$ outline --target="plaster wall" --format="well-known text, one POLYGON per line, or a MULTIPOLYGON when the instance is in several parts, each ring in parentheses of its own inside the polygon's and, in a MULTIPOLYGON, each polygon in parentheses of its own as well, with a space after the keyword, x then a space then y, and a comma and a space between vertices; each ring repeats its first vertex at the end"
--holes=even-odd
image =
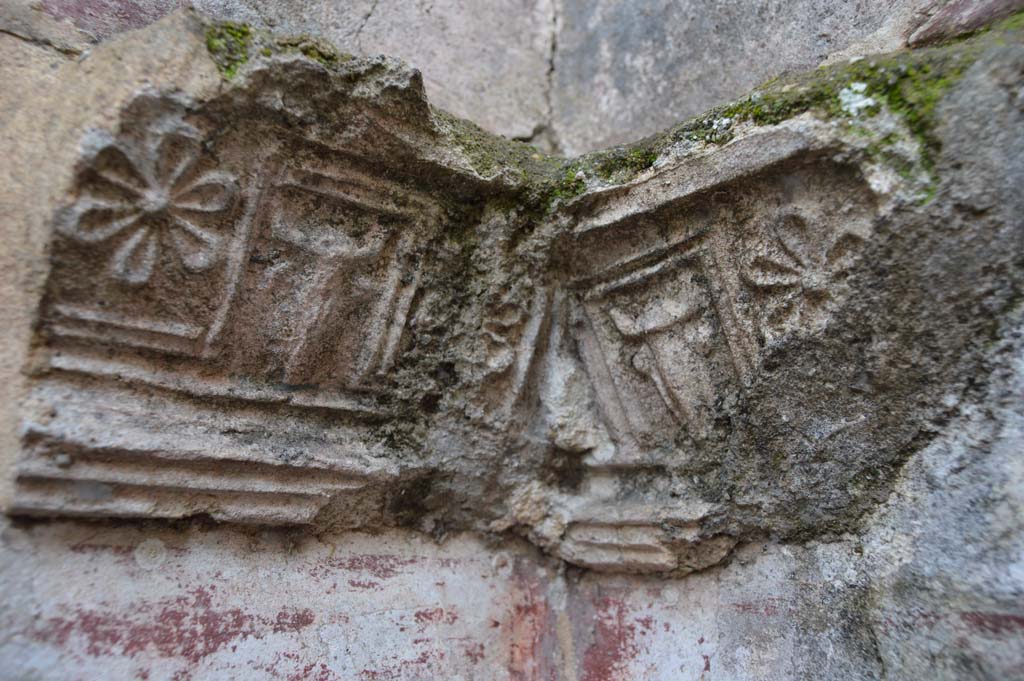
MULTIPOLYGON (((474 121, 491 132, 532 142, 545 150, 571 155, 635 140, 739 96, 765 80, 787 72, 813 68, 824 61, 899 49, 946 5, 965 5, 934 0, 862 1, 806 0, 788 1, 666 2, 659 0, 626 3, 573 0, 533 0, 402 2, 371 0, 308 3, 297 0, 195 0, 193 6, 214 18, 244 22, 285 34, 315 34, 354 54, 398 56, 422 70, 429 99, 439 107, 474 121)), ((74 52, 121 32, 142 27, 184 4, 175 0, 11 0, 0 12, 0 20, 9 32, 51 40, 74 52)), ((991 0, 977 4, 997 13, 1016 3, 1011 0, 991 0)))
MULTIPOLYGON (((948 397, 949 420, 930 424, 938 434, 904 464, 890 496, 863 519, 857 534, 827 535, 808 542, 746 541, 725 563, 680 579, 607 574, 573 568, 507 536, 433 533, 395 530, 372 534, 241 529, 196 522, 4 521, 1 531, 0 680, 115 679, 545 679, 596 681, 619 679, 1004 679, 1024 676, 1024 547, 1019 527, 1024 513, 1024 470, 1019 453, 1024 441, 1024 365, 1019 308, 1005 313, 981 389, 948 397)), ((4 166, 5 247, 0 253, 3 322, 16 332, 2 334, 0 376, 5 404, 17 393, 48 233, 45 208, 62 186, 26 164, 4 166)), ((1013 176, 999 153, 1013 146, 1012 129, 975 156, 975 139, 993 140, 994 117, 952 118, 949 154, 980 169, 976 187, 965 182, 949 190, 972 217, 998 212, 980 200, 997 184, 985 178, 1013 176)), ((76 50, 78 23, 123 15, 96 10, 82 19, 35 25, 33 40, 1 35, 3 77, 44 86, 49 72, 68 60, 52 47, 76 50)), ((53 138, 32 116, 32 88, 2 98, 3 114, 23 123, 4 132, 5 157, 45 158, 69 174, 78 139, 53 138)), ((115 109, 130 87, 109 76, 110 90, 96 93, 95 110, 115 109)), ((185 74, 217 83, 214 66, 181 61, 170 81, 184 84, 185 74)), ((95 23, 90 40, 157 17, 166 8, 157 7, 105 28, 95 23)), ((152 45, 134 72, 152 78, 168 45, 152 45)), ((16 425, 4 424, 3 470, 16 454, 16 425)), ((455 95, 451 101, 487 108, 485 99, 455 95)), ((47 4, 31 7, 29 16, 55 15, 47 4)), ((1021 111, 1019 96, 1003 108, 1021 111)), ((541 119, 515 114, 512 123, 541 119)), ((632 120, 633 138, 646 124, 632 120)), ((486 112, 464 112, 486 122, 486 112)), ((990 101, 1006 99, 999 89, 990 101)))
POLYGON ((285 531, 245 531, 196 525, 117 526, 69 522, 5 525, 0 536, 0 571, 6 581, 0 619, 0 680, 21 681, 115 678, 186 679, 524 679, 574 681, 645 679, 1010 679, 1024 671, 1024 620, 1019 611, 1024 552, 1015 529, 1024 508, 1024 473, 1018 453, 1024 441, 1024 355, 1018 348, 1002 371, 985 407, 966 406, 948 433, 911 459, 891 499, 877 511, 861 534, 805 544, 747 544, 727 564, 677 580, 581 571, 552 561, 524 543, 494 544, 467 534, 436 541, 421 533, 343 534, 315 536, 285 531))

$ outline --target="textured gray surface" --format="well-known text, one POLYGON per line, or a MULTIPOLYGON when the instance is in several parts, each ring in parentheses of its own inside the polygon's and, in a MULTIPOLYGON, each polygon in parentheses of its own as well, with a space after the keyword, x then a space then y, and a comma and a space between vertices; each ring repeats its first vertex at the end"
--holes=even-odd
MULTIPOLYGON (((322 37, 344 51, 369 56, 384 54, 403 59, 423 72, 427 91, 433 103, 507 137, 530 138, 549 119, 548 74, 553 36, 553 9, 550 0, 501 0, 494 2, 455 0, 404 2, 392 0, 329 1, 312 3, 299 0, 197 0, 191 5, 212 17, 270 29, 285 35, 307 34, 322 37)), ((0 9, 0 22, 7 30, 48 40, 53 19, 64 25, 63 31, 79 34, 72 44, 77 50, 125 31, 148 25, 183 4, 174 0, 47 0, 42 2, 11 0, 9 6, 0 9)))
MULTIPOLYGON (((859 2, 808 0, 771 0, 760 2, 725 0, 720 2, 648 0, 637 2, 565 0, 559 5, 559 27, 553 91, 554 126, 564 152, 574 154, 634 140, 732 99, 772 77, 788 71, 812 69, 829 56, 909 18, 910 10, 926 3, 910 0, 868 0, 859 2)), ((903 44, 895 28, 885 44, 874 45, 873 51, 895 50, 903 44)))
POLYGON ((1022 29, 901 57, 901 63, 816 73, 818 98, 771 122, 715 119, 646 148, 565 162, 490 137, 428 107, 419 73, 393 60, 344 58, 259 33, 240 62, 222 33, 181 12, 135 34, 116 36, 78 60, 62 57, 75 37, 48 24, 45 42, 0 35, 3 73, 18 85, 3 97, 4 243, 3 480, 16 482, 3 532, 0 677, 50 679, 103 675, 119 678, 459 678, 1003 679, 1024 669, 1022 504, 1024 229, 1024 122, 1022 29), (910 77, 924 63, 943 87, 910 77), (873 102, 855 111, 842 109, 857 94, 873 102))
MULTIPOLYGON (((571 155, 637 139, 741 94, 763 81, 786 71, 812 68, 830 55, 884 52, 902 47, 907 36, 945 3, 930 0, 864 1, 774 0, 676 3, 657 0, 624 3, 577 0, 533 0, 406 2, 387 0, 330 1, 196 0, 193 6, 215 18, 244 22, 286 34, 305 33, 324 37, 346 51, 364 55, 385 54, 400 57, 423 72, 430 101, 497 134, 531 140, 543 149, 571 155)), ((7 29, 27 34, 34 23, 38 39, 53 39, 53 27, 40 31, 40 17, 64 22, 63 33, 78 32, 77 48, 148 24, 179 5, 173 0, 11 0, 0 16, 7 29)), ((963 22, 957 12, 946 12, 928 27, 928 35, 955 35, 946 24, 963 22)), ((1019 0, 999 0, 999 8, 1020 4, 1019 0)))
MULTIPOLYGON (((197 0, 192 5, 213 18, 243 22, 282 33, 319 35, 344 50, 363 55, 385 54, 402 58, 423 72, 428 95, 434 104, 473 121, 493 133, 531 141, 542 149, 572 155, 638 139, 739 96, 764 81, 784 73, 812 68, 823 62, 901 49, 910 38, 922 45, 973 30, 1022 6, 1021 0, 967 2, 940 0, 794 0, 728 0, 721 2, 646 0, 628 3, 579 0, 532 0, 409 2, 386 0, 331 1, 197 0)), ((11 0, 0 16, 7 29, 78 49, 118 33, 145 26, 180 5, 173 0, 47 0, 41 3, 11 0), (63 22, 63 26, 41 26, 40 18, 63 22)))

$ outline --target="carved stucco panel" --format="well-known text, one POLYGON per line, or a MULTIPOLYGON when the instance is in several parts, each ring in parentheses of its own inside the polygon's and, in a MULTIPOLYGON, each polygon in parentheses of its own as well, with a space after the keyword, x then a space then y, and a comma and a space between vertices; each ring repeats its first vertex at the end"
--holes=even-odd
POLYGON ((870 236, 878 209, 868 188, 854 176, 854 170, 828 163, 791 167, 732 191, 727 202, 720 202, 716 218, 720 226, 711 238, 711 253, 719 267, 722 295, 737 320, 732 336, 750 366, 755 367, 760 349, 793 335, 820 333, 848 293, 847 278, 870 236))
MULTIPOLYGON (((758 371, 764 355, 780 344, 821 333, 850 293, 846 280, 871 234, 878 211, 874 197, 853 168, 808 154, 757 165, 729 182, 642 209, 608 223, 598 215, 584 219, 565 251, 572 265, 564 304, 571 310, 555 318, 576 351, 567 353, 547 371, 565 373, 572 361, 589 386, 575 403, 577 453, 585 471, 577 489, 554 494, 565 528, 562 539, 547 538, 567 560, 601 569, 693 570, 718 561, 735 544, 731 537, 702 532, 702 521, 718 507, 704 498, 700 488, 670 471, 706 460, 728 437, 729 410, 758 371)), ((623 212, 615 200, 600 204, 605 215, 623 212)), ((560 440, 552 440, 565 457, 574 455, 560 440)))
POLYGON ((182 111, 172 102, 145 101, 141 124, 119 139, 97 131, 84 140, 87 151, 77 178, 73 199, 57 217, 53 259, 55 265, 51 283, 51 321, 48 327, 53 335, 73 341, 106 343, 184 356, 199 356, 203 351, 227 291, 232 287, 229 258, 231 242, 244 236, 246 199, 235 174, 219 166, 214 157, 203 149, 200 131, 182 120, 182 111))
MULTIPOLYGON (((748 392, 764 386, 764 359, 799 344, 820 342, 857 290, 849 283, 885 209, 861 157, 829 127, 808 119, 742 136, 722 147, 664 159, 630 183, 594 188, 541 214, 512 209, 497 179, 472 178, 424 141, 431 154, 413 152, 417 132, 378 109, 317 117, 318 99, 302 98, 283 116, 288 84, 274 81, 243 106, 238 92, 210 107, 169 96, 143 95, 123 113, 120 133, 88 135, 67 201, 56 213, 52 268, 41 311, 39 360, 25 414, 15 513, 158 517, 204 514, 229 521, 367 527, 413 521, 442 534, 448 526, 519 531, 568 561, 598 569, 685 572, 715 564, 737 543, 730 475, 775 455, 803 464, 817 454, 795 428, 772 428, 761 452, 761 421, 747 420, 748 392)), ((759 480, 749 493, 755 500, 775 494, 759 480)))
POLYGON ((175 517, 199 513, 248 522, 309 522, 328 500, 351 489, 355 516, 377 501, 360 501, 357 493, 373 479, 394 475, 393 466, 374 452, 380 445, 358 424, 387 415, 379 390, 398 358, 419 276, 418 241, 438 226, 439 214, 431 199, 378 176, 360 159, 278 131, 275 143, 249 148, 251 131, 202 130, 203 119, 190 116, 185 101, 147 94, 134 102, 118 136, 90 132, 69 201, 57 214, 51 272, 43 308, 44 368, 35 381, 24 433, 26 456, 19 470, 18 511, 175 517), (323 422, 323 413, 335 413, 334 422, 323 422))

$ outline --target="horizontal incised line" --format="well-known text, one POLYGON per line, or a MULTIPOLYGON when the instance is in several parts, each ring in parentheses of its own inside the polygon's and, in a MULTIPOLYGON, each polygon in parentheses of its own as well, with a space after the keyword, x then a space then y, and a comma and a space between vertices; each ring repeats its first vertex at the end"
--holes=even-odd
POLYGON ((401 217, 412 218, 419 214, 430 204, 426 199, 409 194, 409 189, 403 189, 403 195, 412 199, 416 206, 405 206, 389 205, 375 199, 381 195, 379 189, 372 186, 371 182, 356 177, 337 177, 315 172, 295 170, 290 172, 275 186, 283 188, 292 188, 331 198, 369 212, 379 212, 401 217))
POLYGON ((128 319, 106 312, 63 304, 54 305, 55 311, 67 318, 80 321, 91 322, 119 328, 175 337, 192 340, 199 338, 203 331, 203 327, 185 323, 143 319, 128 319))
POLYGON ((667 549, 659 544, 643 544, 634 542, 598 541, 582 539, 573 537, 567 540, 568 543, 584 547, 591 547, 601 549, 608 549, 634 552, 642 554, 649 553, 664 553, 667 549))
POLYGON ((686 239, 662 248, 655 249, 631 258, 611 264, 599 273, 573 284, 575 288, 588 288, 586 295, 587 299, 593 299, 647 280, 668 269, 697 262, 694 239, 686 239), (644 266, 648 262, 653 263, 644 266))
POLYGON ((626 566, 642 569, 659 570, 671 569, 677 566, 677 557, 665 548, 658 552, 642 552, 628 549, 596 547, 578 547, 566 546, 563 551, 564 557, 592 569, 602 569, 619 570, 626 566))
POLYGON ((184 370, 176 372, 147 369, 130 363, 68 354, 53 354, 50 359, 50 366, 55 370, 113 378, 130 383, 139 383, 199 397, 212 397, 232 400, 285 405, 306 408, 322 409, 374 416, 387 416, 387 411, 347 396, 327 396, 321 393, 291 390, 264 385, 248 385, 225 381, 215 382, 195 376, 184 370))
POLYGON ((261 466, 254 466, 254 470, 248 473, 220 472, 172 462, 134 461, 92 461, 77 454, 72 466, 61 468, 40 458, 21 463, 18 467, 18 479, 45 479, 62 480, 85 479, 107 483, 202 490, 210 490, 281 494, 317 495, 364 488, 366 483, 355 480, 324 480, 315 470, 306 476, 287 474, 284 479, 278 478, 261 466))
POLYGON ((59 337, 124 345, 132 347, 159 351, 171 354, 194 357, 197 353, 194 347, 194 341, 173 337, 165 339, 155 339, 130 334, 118 329, 105 329, 101 331, 93 328, 68 326, 64 324, 51 324, 48 329, 55 335, 59 337), (174 344, 174 340, 178 340, 179 344, 174 344))
POLYGON ((226 491, 127 484, 113 484, 87 480, 21 479, 9 512, 15 514, 38 515, 116 516, 123 517, 173 518, 206 513, 217 519, 246 523, 287 523, 302 524, 310 522, 328 500, 326 496, 226 491), (97 498, 88 498, 84 491, 97 494, 97 498))
POLYGON ((27 467, 17 473, 17 481, 19 485, 35 482, 48 482, 60 485, 80 483, 104 485, 114 488, 121 487, 176 491, 188 494, 234 494, 266 498, 298 499, 302 498, 315 499, 326 498, 330 496, 325 492, 302 492, 287 490, 258 490, 227 486, 213 476, 175 477, 176 482, 160 480, 161 476, 153 475, 149 481, 138 475, 131 475, 120 478, 114 472, 101 470, 83 471, 27 467))

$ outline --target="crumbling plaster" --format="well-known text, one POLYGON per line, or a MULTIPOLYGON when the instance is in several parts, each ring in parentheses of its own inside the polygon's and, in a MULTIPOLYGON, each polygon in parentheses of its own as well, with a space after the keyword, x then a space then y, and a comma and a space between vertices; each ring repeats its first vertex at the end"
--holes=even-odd
MULTIPOLYGON (((143 33, 120 36, 77 63, 36 41, 0 35, 5 78, 31 85, 4 99, 6 156, 3 202, 10 237, 4 253, 4 399, 9 406, 34 389, 25 411, 5 410, 5 483, 20 479, 23 507, 3 527, 0 679, 220 678, 575 679, 1013 678, 1024 666, 1021 515, 1024 364, 1020 328, 1020 43, 1016 33, 968 53, 967 67, 928 95, 928 129, 923 133, 874 82, 862 89, 876 104, 856 112, 842 111, 841 88, 794 97, 740 100, 726 125, 721 110, 669 132, 649 146, 566 162, 506 145, 425 108, 416 74, 391 60, 364 61, 260 35, 243 63, 211 47, 209 29, 178 13, 143 33), (246 414, 220 411, 124 380, 73 383, 51 345, 69 351, 49 303, 88 300, 84 262, 100 259, 70 237, 81 224, 63 216, 64 236, 53 237, 54 205, 70 211, 96 186, 91 173, 107 144, 145 148, 153 111, 174 121, 187 108, 197 125, 233 123, 212 147, 233 173, 265 139, 245 128, 285 120, 327 150, 293 154, 310 168, 336 170, 332 145, 396 176, 407 163, 434 192, 456 197, 441 208, 450 223, 425 277, 439 300, 422 302, 412 324, 421 340, 448 324, 460 356, 445 358, 426 345, 390 387, 442 425, 425 433, 416 423, 371 431, 388 456, 372 450, 345 474, 370 476, 368 497, 313 476, 331 500, 319 513, 257 504, 262 485, 291 491, 290 479, 260 472, 278 442, 245 434, 246 414), (768 440, 782 458, 729 458, 713 484, 658 469, 665 461, 609 446, 610 417, 592 405, 603 398, 575 305, 615 291, 616 279, 590 280, 602 268, 617 277, 637 245, 690 243, 688 216, 710 215, 709 224, 754 225, 767 197, 784 196, 781 229, 807 219, 834 244, 878 243, 844 284, 775 321, 743 307, 768 350, 735 332, 736 362, 769 369, 733 378, 701 335, 728 325, 689 312, 702 325, 650 343, 648 353, 674 351, 680 375, 713 395, 742 380, 755 427, 741 454, 768 440), (69 497, 32 481, 81 474, 94 451, 139 452, 146 424, 176 414, 180 423, 212 424, 225 446, 251 455, 255 473, 213 480, 253 496, 240 506, 209 495, 202 465, 173 480, 146 481, 168 504, 142 511, 145 520, 39 520, 82 509, 91 517, 137 513, 131 495, 98 498, 82 486, 69 497), (571 527, 627 502, 672 536, 619 534, 621 562, 607 565, 571 527), (823 365, 850 388, 819 414, 800 399, 821 389, 823 365), (807 463, 794 432, 856 456, 807 463), (25 441, 19 416, 28 413, 43 442, 67 440, 72 458, 25 441), (531 289, 550 252, 558 266, 550 304, 531 289), (95 85, 89 96, 51 96, 73 76, 95 85), (503 428, 525 433, 524 444, 495 460, 503 428), (656 547, 655 577, 648 563, 625 560, 635 543, 656 547), (648 481, 606 498, 619 469, 648 481), (536 343, 543 359, 516 374, 515 353, 536 343), (254 527, 210 522, 203 513, 243 522, 247 512, 266 513, 254 527), (543 324, 520 323, 515 307, 551 311, 543 324), (694 509, 676 500, 680 491, 719 503, 694 509), (837 220, 822 197, 843 196, 844 220, 837 220), (309 523, 304 528, 272 527, 293 512, 309 523), (544 406, 501 401, 521 390, 544 406), (728 188, 728 202, 704 204, 721 185, 728 188), (710 348, 701 360, 677 352, 680 347, 710 348), (699 515, 698 527, 677 524, 684 512, 699 515), (880 427, 857 429, 866 413, 880 427), (718 536, 740 538, 719 551, 718 536), (520 485, 544 466, 539 483, 520 485)), ((655 442, 668 418, 685 422, 688 437, 716 441, 706 396, 670 384, 638 394, 660 410, 638 436, 655 442)), ((625 337, 662 333, 659 315, 681 313, 627 296, 609 323, 625 337)), ((737 228, 733 242, 712 232, 709 252, 727 254, 734 243, 774 257, 779 251, 737 228)), ((391 200, 421 201, 408 183, 371 206, 400 218, 410 212, 391 200)), ((671 282, 671 300, 705 300, 689 274, 671 282)), ((137 263, 108 271, 128 279, 161 276, 137 263)), ((408 231, 431 236, 433 210, 412 202, 422 220, 408 231)), ((206 434, 183 428, 165 443, 167 452, 206 434)), ((346 176, 348 194, 364 199, 369 175, 346 176)), ((222 360, 256 375, 261 368, 243 352, 222 360)), ((270 355, 242 326, 238 347, 270 355)), ((250 262, 259 268, 282 255, 260 250, 250 262)), ((759 283, 715 279, 720 291, 759 283)), ((290 444, 328 431, 297 429, 290 444)), ((317 363, 295 361, 291 372, 316 372, 317 363)), ((708 461, 695 457, 692 468, 704 476, 708 461)), ((757 261, 736 256, 736 271, 757 261)))

